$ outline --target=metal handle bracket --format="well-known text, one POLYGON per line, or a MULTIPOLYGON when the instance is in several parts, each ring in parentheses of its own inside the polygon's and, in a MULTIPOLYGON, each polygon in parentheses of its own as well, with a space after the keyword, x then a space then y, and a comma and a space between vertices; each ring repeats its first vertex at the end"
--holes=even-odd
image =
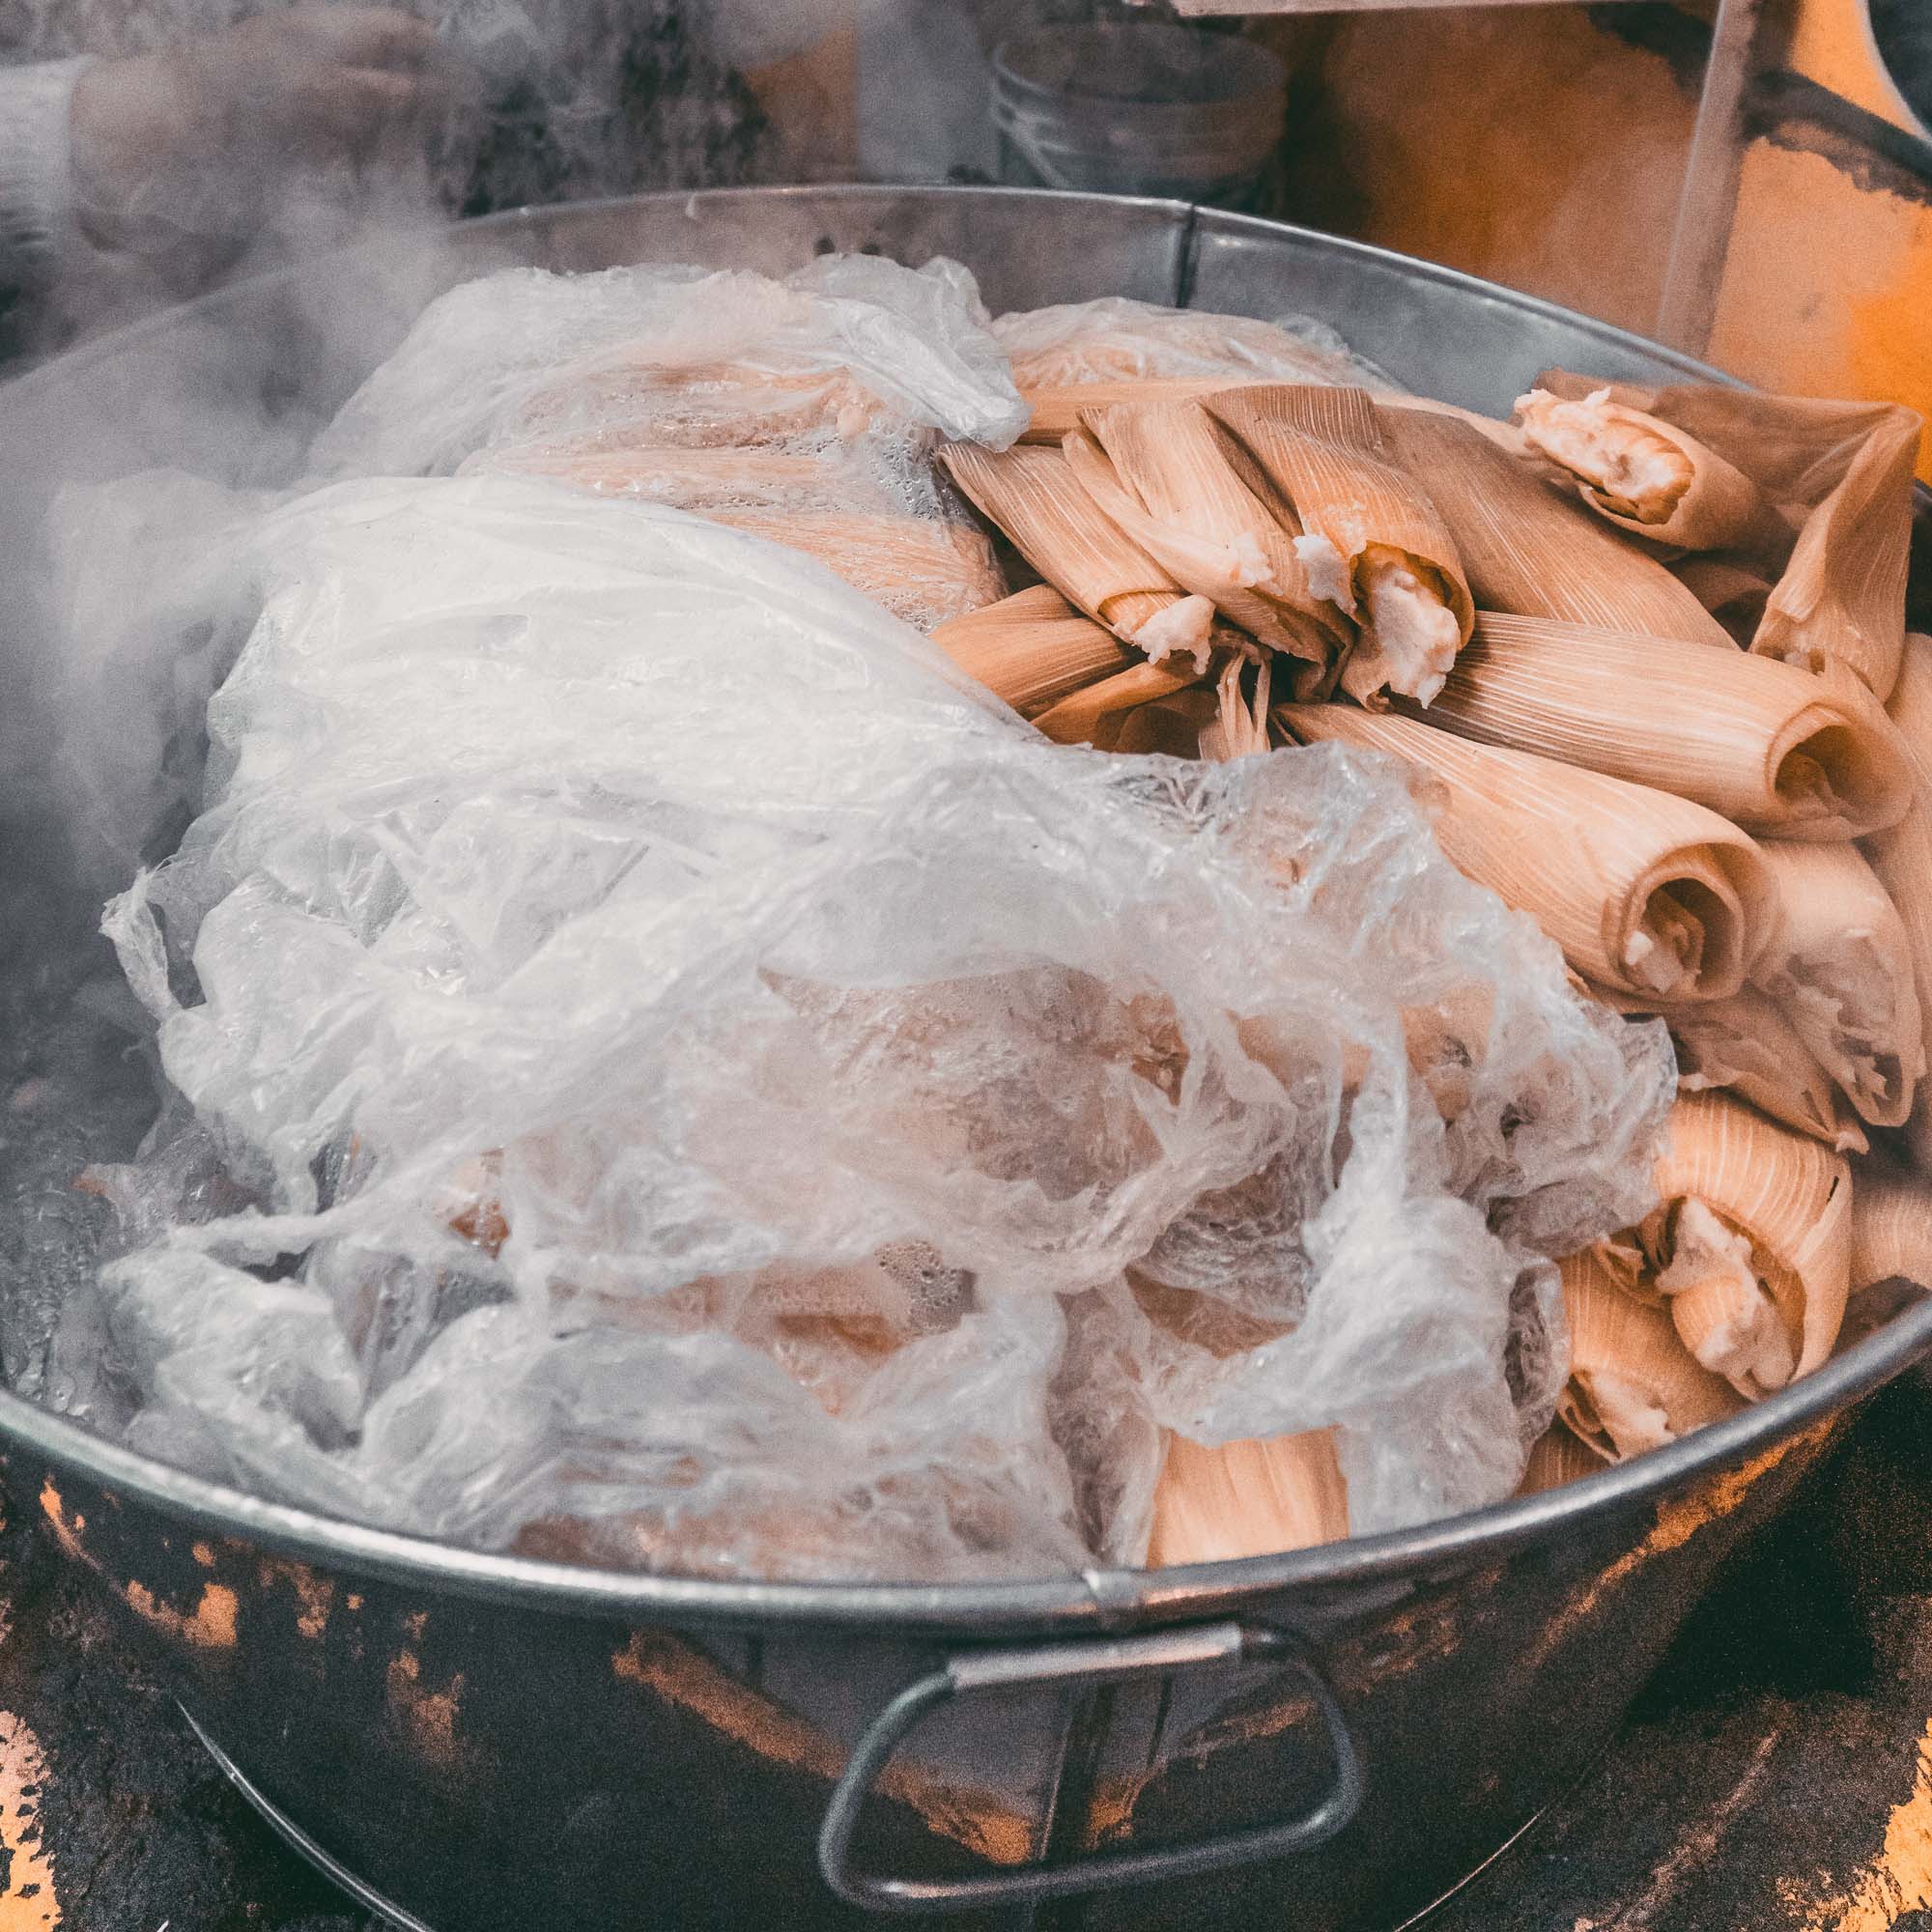
POLYGON ((1047 1645, 1026 1650, 964 1653, 897 1694, 862 1736, 828 1804, 817 1842, 820 1870, 832 1892, 867 1910, 907 1915, 1001 1906, 1198 1876, 1308 1850, 1340 1833, 1359 1810, 1366 1785, 1360 1758, 1338 1701, 1313 1662, 1287 1633, 1230 1622, 1113 1640, 1047 1645), (898 1747, 931 1712, 959 1696, 1022 1686, 1105 1682, 1240 1659, 1267 1662, 1301 1679, 1323 1721, 1335 1766, 1334 1779, 1321 1802, 1298 1817, 1186 1844, 1138 1851, 1104 1852, 980 1876, 926 1880, 855 1871, 849 1860, 852 1840, 872 1783, 898 1747))

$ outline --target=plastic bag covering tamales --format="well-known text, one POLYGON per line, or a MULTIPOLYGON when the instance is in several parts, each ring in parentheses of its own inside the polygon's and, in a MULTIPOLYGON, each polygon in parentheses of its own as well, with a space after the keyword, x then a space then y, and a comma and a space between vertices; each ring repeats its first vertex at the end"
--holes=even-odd
POLYGON ((1534 919, 1582 976, 1629 993, 1715 1000, 1737 993, 1765 941, 1775 910, 1775 889, 1757 844, 1731 823, 1690 801, 1518 752, 1469 743, 1408 719, 1369 714, 1342 705, 1278 707, 1274 720, 1298 742, 1336 740, 1387 753, 1439 780, 1445 791, 1435 829, 1444 852, 1458 867, 1534 919))

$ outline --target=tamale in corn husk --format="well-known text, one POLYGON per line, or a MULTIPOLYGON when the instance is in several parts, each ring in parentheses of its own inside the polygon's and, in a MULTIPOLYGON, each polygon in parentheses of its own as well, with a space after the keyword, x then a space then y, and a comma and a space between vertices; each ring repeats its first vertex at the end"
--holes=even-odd
POLYGON ((964 670, 1027 718, 1035 716, 1080 690, 1135 667, 1141 660, 1111 632, 1080 613, 1051 585, 1036 585, 943 624, 931 634, 933 640, 964 670))
POLYGON ((1573 1483, 1604 1469, 1605 1458, 1587 1445, 1565 1422, 1555 1421, 1531 1447, 1523 1477, 1517 1492, 1520 1496, 1539 1493, 1573 1483))
POLYGON ((1214 419, 1197 403, 1144 410, 1122 407, 1082 412, 1083 430, 1067 437, 1063 447, 1070 468, 1097 505, 1186 589, 1209 599, 1223 614, 1263 644, 1323 665, 1350 637, 1343 612, 1314 587, 1303 545, 1242 482, 1214 419))
POLYGON ((1865 1152, 1869 1141, 1839 1090, 1776 1002, 1749 986, 1727 999, 1678 1006, 1593 987, 1590 992, 1628 1016, 1661 1018, 1668 1025, 1677 1054, 1680 1093, 1727 1092, 1755 1106, 1775 1120, 1840 1152, 1865 1152))
MULTIPOLYGON (((1021 393, 1033 412, 1021 441, 1059 447, 1066 436, 1081 428, 1081 412, 1119 405, 1144 407, 1200 401, 1230 388, 1229 377, 1204 377, 1090 382, 1022 388, 1021 393)), ((1257 376, 1256 383, 1273 380, 1257 376)))
POLYGON ((1684 429, 1614 400, 1607 386, 1572 399, 1536 387, 1518 400, 1514 414, 1532 448, 1574 477, 1579 497, 1607 521, 1632 535, 1676 549, 1696 551, 1778 549, 1789 545, 1790 531, 1758 487, 1745 474, 1684 429))
MULTIPOLYGON (((1914 803, 1899 823, 1869 838, 1862 846, 1901 923, 1912 953, 1926 1055, 1932 1056, 1932 639, 1914 633, 1907 638, 1888 709, 1897 726, 1911 761, 1916 783, 1914 803)), ((1907 1125, 1907 1140, 1919 1165, 1932 1168, 1932 1081, 1922 1082, 1907 1125)))
POLYGON ((1855 1295, 1897 1278, 1932 1293, 1932 1182, 1920 1176, 1872 1162, 1860 1166, 1853 1187, 1850 1285, 1855 1295))
POLYGON ((1532 753, 1695 800, 1755 834, 1819 839, 1848 839, 1898 821, 1911 798, 1911 768, 1897 730, 1876 700, 1850 680, 1833 687, 1797 668, 1738 652, 1690 651, 1666 639, 1561 622, 1485 612, 1427 715, 1429 723, 1466 738, 1532 753))
POLYGON ((1267 1440, 1242 1440, 1212 1448, 1172 1434, 1155 1493, 1148 1567, 1158 1568, 1283 1552, 1346 1539, 1350 1533, 1347 1486, 1336 1458, 1332 1431, 1321 1430, 1267 1440))
POLYGON ((1734 825, 1690 801, 1522 753, 1474 744, 1404 717, 1371 715, 1341 705, 1278 707, 1274 719, 1293 738, 1304 743, 1330 739, 1388 753, 1440 781, 1447 793, 1435 826, 1442 850, 1463 872, 1535 919, 1581 975, 1623 992, 1688 1000, 1726 998, 1739 990, 1775 917, 1775 890, 1757 845, 1734 825))
POLYGON ((1675 1328, 1697 1361, 1753 1400, 1821 1367, 1833 1351, 1843 1321, 1850 1287, 1853 1181, 1848 1162, 1813 1139, 1791 1132, 1740 1103, 1717 1094, 1682 1095, 1674 1107, 1657 1179, 1662 1205, 1637 1231, 1653 1286, 1665 1297, 1675 1328))
MULTIPOLYGON (((1714 385, 1686 384, 1655 389, 1612 384, 1611 398, 1689 432, 1749 478, 1797 531, 1751 648, 1815 670, 1843 665, 1885 698, 1895 677, 1902 644, 1911 526, 1911 488, 1922 424, 1918 413, 1899 405, 1781 397, 1714 385)), ((1574 397, 1590 380, 1549 371, 1538 386, 1574 397)))
POLYGON ((1422 488, 1395 466, 1373 403, 1360 389, 1274 385, 1226 390, 1206 405, 1212 414, 1235 436, 1290 504, 1304 533, 1331 544, 1349 573, 1343 608, 1357 618, 1361 634, 1342 668, 1340 685, 1359 702, 1381 709, 1392 691, 1428 705, 1471 632, 1474 609, 1453 537, 1422 488))
POLYGON ((1378 412, 1398 463, 1425 491, 1449 528, 1478 607, 1733 648, 1730 637, 1662 564, 1456 415, 1384 403, 1378 412))
POLYGON ((1190 660, 1181 658, 1169 665, 1143 663, 1071 694, 1032 718, 1036 728, 1057 744, 1088 744, 1102 751, 1150 750, 1155 747, 1138 737, 1130 725, 1132 715, 1144 707, 1171 698, 1200 681, 1190 660))
POLYGON ((1594 1250, 1563 1259, 1560 1268, 1572 1344, 1572 1371, 1558 1403, 1558 1417, 1601 1461, 1614 1463, 1660 1447, 1740 1411, 1745 1403, 1729 1383, 1698 1363, 1679 1336, 1667 1311, 1631 1296, 1620 1287, 1615 1273, 1594 1250))
POLYGON ((1864 1122, 1892 1127, 1907 1121, 1925 1064, 1924 1034, 1912 947, 1903 921, 1869 864, 1849 843, 1775 843, 1762 848, 1778 892, 1770 939, 1751 970, 1752 982, 1776 1002, 1864 1122))
POLYGON ((996 453, 971 443, 953 443, 942 450, 942 460, 955 482, 979 509, 1003 531, 1036 570, 1086 614, 1130 643, 1155 626, 1153 656, 1183 649, 1204 654, 1214 612, 1208 602, 1188 597, 1172 576, 1094 504, 1061 451, 1022 446, 996 453))

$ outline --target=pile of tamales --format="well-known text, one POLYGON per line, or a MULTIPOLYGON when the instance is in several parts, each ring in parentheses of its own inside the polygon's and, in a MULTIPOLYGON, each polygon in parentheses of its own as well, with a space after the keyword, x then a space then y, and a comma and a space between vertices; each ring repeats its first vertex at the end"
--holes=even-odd
MULTIPOLYGON (((1588 991, 1625 1013, 1668 1023, 1681 1081, 1653 1214, 1562 1267, 1574 1359, 1559 1421, 1532 1454, 1527 1487, 1545 1487, 1670 1441, 1787 1386, 1890 1312, 1901 1281, 1932 1285, 1932 1192, 1910 1172, 1932 1157, 1932 639, 1906 635, 1906 579, 1919 418, 1896 406, 1783 399, 1711 385, 1637 389, 1550 371, 1504 422, 1354 388, 1196 377, 1061 383, 1032 390, 1033 429, 1003 454, 959 443, 943 452, 951 476, 1041 581, 934 634, 955 660, 1060 743, 1215 758, 1336 739, 1405 762, 1452 862, 1540 923, 1588 991)), ((1348 1496, 1325 1435, 1214 1446, 1171 1440, 1150 1561, 1178 1564, 1295 1548, 1349 1534, 1348 1496)))

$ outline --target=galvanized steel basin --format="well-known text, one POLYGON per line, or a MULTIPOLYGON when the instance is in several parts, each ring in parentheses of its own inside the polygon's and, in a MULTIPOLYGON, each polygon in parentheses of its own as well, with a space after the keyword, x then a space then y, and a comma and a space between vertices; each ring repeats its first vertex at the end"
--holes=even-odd
MULTIPOLYGON (((1391 1925, 1439 1893, 1547 1803, 1600 1749, 1719 1563, 1782 1503, 1860 1398, 1932 1348, 1932 1303, 1920 1303, 1804 1383, 1690 1440, 1566 1489, 1415 1531, 1240 1563, 988 1587, 758 1586, 609 1574, 457 1549, 268 1504, 142 1460, 14 1395, 0 1394, 0 1436, 11 1490, 156 1647, 188 1710, 257 1796, 329 1859, 435 1932, 852 1926, 884 1909, 955 1927, 1292 1927, 1300 1932, 1391 1925)), ((504 260, 581 270, 653 258, 782 270, 830 248, 966 261, 996 309, 1118 294, 1265 316, 1312 313, 1416 388, 1498 412, 1548 363, 1640 380, 1713 373, 1620 331, 1450 271, 1284 226, 1169 204, 1003 190, 848 188, 659 196, 492 218, 402 253, 340 258, 234 289, 90 346, 0 391, 0 444, 28 482, 0 495, 0 530, 22 544, 54 485, 172 460, 274 474, 438 288, 504 260)), ((42 966, 28 948, 6 967, 21 984, 42 966)))

